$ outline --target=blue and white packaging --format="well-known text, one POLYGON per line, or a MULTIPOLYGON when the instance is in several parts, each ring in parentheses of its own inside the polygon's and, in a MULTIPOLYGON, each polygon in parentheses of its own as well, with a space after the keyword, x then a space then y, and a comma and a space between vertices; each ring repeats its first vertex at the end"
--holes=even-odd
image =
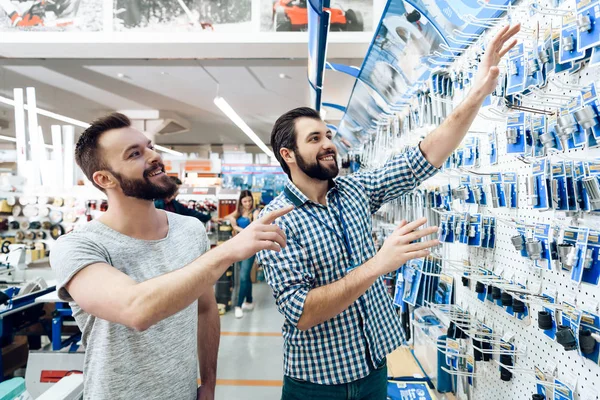
POLYGON ((486 193, 484 189, 484 180, 482 176, 476 176, 471 179, 471 190, 473 193, 474 198, 476 203, 480 205, 487 205, 487 197, 486 193))
POLYGON ((597 21, 600 16, 599 0, 577 0, 576 4, 577 12, 577 20, 579 21, 578 38, 578 50, 583 51, 594 47, 600 45, 600 26, 598 26, 597 21), (585 23, 586 25, 581 25, 585 23))
POLYGON ((495 130, 488 134, 489 144, 490 142, 489 159, 490 165, 496 165, 498 162, 498 150, 497 135, 495 131, 495 130))
POLYGON ((583 184, 583 180, 587 175, 586 171, 587 169, 587 164, 583 162, 579 161, 575 162, 574 177, 576 193, 576 196, 578 204, 578 208, 583 211, 590 211, 591 206, 587 194, 587 192, 583 184))
POLYGON ((405 267, 404 265, 397 270, 396 277, 395 291, 393 304, 397 307, 401 308, 403 307, 404 285, 404 276, 403 271, 405 267))
MULTIPOLYGON (((595 83, 593 82, 581 91, 581 98, 580 100, 583 106, 588 106, 592 107, 596 114, 596 119, 599 123, 600 118, 598 113, 600 110, 600 103, 595 83)), ((600 123, 591 128, 590 132, 593 137, 595 145, 589 146, 590 147, 597 147, 597 141, 600 140, 600 123)), ((588 141, 588 145, 590 145, 589 140, 588 141)))
POLYGON ((547 126, 546 131, 552 136, 554 140, 552 144, 552 148, 563 151, 563 145, 560 139, 557 134, 557 114, 553 114, 547 117, 547 126))
POLYGON ((415 307, 420 287, 422 276, 422 267, 423 259, 417 260, 411 260, 404 268, 404 290, 403 301, 415 307))
POLYGON ((507 154, 525 154, 525 122, 524 113, 520 112, 507 118, 507 154))
POLYGON ((459 242, 463 244, 468 244, 469 236, 469 225, 470 217, 469 213, 460 213, 457 217, 456 228, 456 234, 455 239, 458 239, 459 242))
POLYGON ((583 273, 585 265, 586 252, 589 233, 589 228, 581 227, 578 232, 577 241, 575 245, 577 257, 576 263, 573 267, 571 273, 571 280, 578 284, 582 282, 583 273))
POLYGON ((513 172, 507 172, 503 173, 504 193, 506 200, 506 206, 509 208, 517 208, 518 202, 518 190, 517 173, 513 172))
POLYGON ((468 192, 468 196, 466 200, 465 199, 465 203, 470 204, 476 204, 476 202, 471 184, 471 179, 470 175, 462 175, 460 178, 460 185, 465 187, 466 188, 468 192))
POLYGON ((532 207, 539 211, 545 211, 550 209, 551 192, 548 183, 549 160, 545 159, 535 161, 532 165, 532 174, 534 178, 535 190, 538 199, 537 204, 532 207))
POLYGON ((483 216, 482 219, 482 242, 481 247, 486 248, 494 248, 495 244, 495 217, 483 216))
POLYGON ((540 140, 540 136, 545 132, 546 128, 546 115, 532 115, 531 118, 531 129, 532 145, 532 149, 531 153, 533 157, 540 157, 544 155, 545 151, 543 146, 540 140))
POLYGON ((576 186, 574 176, 574 165, 573 161, 565 161, 564 164, 565 169, 566 185, 567 196, 568 210, 571 211, 578 211, 578 204, 576 194, 576 186))
MULTIPOLYGON (((582 148, 586 144, 587 140, 586 132, 581 127, 578 123, 575 126, 575 131, 569 136, 568 143, 568 149, 582 148)), ((574 115, 575 112, 581 108, 581 97, 576 95, 569 103, 566 109, 561 111, 561 116, 568 114, 574 115)))
POLYGON ((544 85, 543 65, 541 61, 537 52, 531 50, 526 52, 526 69, 525 67, 526 75, 524 87, 527 89, 534 87, 540 87, 544 85))
POLYGON ((547 83, 549 74, 554 73, 555 65, 555 52, 553 42, 553 32, 551 22, 548 27, 544 32, 543 41, 538 47, 538 54, 542 56, 545 59, 547 59, 547 63, 541 60, 543 67, 544 83, 544 87, 547 83))
POLYGON ((582 282, 597 286, 600 281, 600 231, 590 229, 588 232, 588 238, 586 250, 582 263, 583 267, 582 282))
MULTIPOLYGON (((585 164, 589 177, 593 177, 600 186, 600 163, 596 162, 586 162, 585 164)), ((588 206, 590 211, 600 211, 600 206, 594 207, 590 200, 590 195, 584 185, 585 198, 586 196, 588 206)))
POLYGON ((558 161, 551 163, 552 179, 552 202, 554 210, 565 211, 569 211, 569 207, 566 176, 565 167, 564 161, 558 161))
POLYGON ((470 216, 470 219, 468 233, 468 246, 482 247, 482 214, 474 214, 470 216))
POLYGON ((535 266, 539 268, 548 270, 552 270, 551 248, 552 244, 552 238, 551 229, 549 224, 536 224, 534 232, 534 238, 540 241, 542 246, 542 250, 541 255, 542 259, 535 261, 535 266))
POLYGON ((463 152, 463 165, 466 167, 474 167, 478 166, 479 162, 479 138, 476 136, 467 138, 463 152))
POLYGON ((577 20, 577 14, 571 13, 568 15, 563 17, 560 38, 560 46, 559 59, 561 64, 576 61, 585 58, 585 50, 581 51, 579 48, 577 20))
MULTIPOLYGON (((575 227, 566 227, 568 228, 564 228, 562 238, 562 243, 568 245, 572 245, 570 246, 576 247, 578 235, 579 233, 579 228, 575 227)), ((569 271, 569 270, 565 268, 564 268, 561 263, 561 269, 565 271, 569 271)))
POLYGON ((574 400, 574 387, 568 384, 562 380, 556 377, 555 381, 555 385, 557 385, 554 390, 554 400, 574 400))
POLYGON ((502 175, 499 173, 493 173, 490 175, 491 185, 495 185, 496 190, 498 195, 498 206, 501 207, 507 207, 506 196, 505 198, 504 188, 502 182, 502 175))
POLYGON ((592 67, 594 67, 600 65, 600 46, 597 46, 592 49, 592 54, 590 60, 589 66, 592 67))
POLYGON ((506 95, 510 95, 523 92, 525 89, 526 72, 525 67, 525 59, 523 43, 519 43, 514 48, 510 50, 507 62, 508 80, 507 84, 506 95))

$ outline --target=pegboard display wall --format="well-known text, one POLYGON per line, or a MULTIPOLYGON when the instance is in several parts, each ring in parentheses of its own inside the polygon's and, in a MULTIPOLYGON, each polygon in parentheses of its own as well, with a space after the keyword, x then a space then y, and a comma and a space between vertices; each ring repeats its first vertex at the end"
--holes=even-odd
MULTIPOLYGON (((600 287, 585 283, 577 284, 571 281, 569 272, 562 270, 555 261, 551 270, 537 268, 531 260, 522 256, 511 243, 511 238, 517 234, 517 220, 527 225, 539 223, 553 225, 558 240, 562 228, 570 226, 600 229, 600 214, 579 212, 569 214, 559 211, 538 211, 528 204, 527 177, 531 176, 533 157, 521 158, 507 152, 506 119, 499 117, 506 109, 498 108, 498 114, 483 110, 472 126, 467 137, 476 136, 480 138, 481 164, 467 172, 473 176, 484 176, 486 196, 491 196, 489 174, 496 172, 514 172, 518 175, 517 194, 518 205, 515 209, 469 204, 456 200, 452 201, 452 212, 479 213, 497 218, 496 229, 496 245, 494 249, 484 249, 457 243, 446 243, 441 246, 444 271, 455 278, 456 304, 468 311, 472 318, 493 328, 494 333, 512 337, 512 343, 523 353, 516 356, 514 362, 520 373, 513 373, 513 378, 507 382, 501 380, 499 366, 492 362, 477 362, 473 375, 474 383, 463 393, 458 394, 459 398, 488 400, 529 399, 536 390, 534 368, 546 369, 550 365, 555 366, 555 376, 559 379, 576 379, 574 399, 597 399, 600 392, 600 366, 574 351, 565 351, 564 347, 546 336, 538 326, 537 312, 542 309, 541 305, 529 304, 529 317, 523 320, 516 319, 499 306, 479 300, 474 290, 475 281, 465 288, 461 283, 461 273, 450 266, 452 260, 466 262, 471 266, 484 267, 509 280, 518 276, 527 281, 527 286, 541 280, 540 293, 556 288, 558 303, 574 297, 578 308, 597 311, 600 300, 600 287), (495 130, 498 140, 498 163, 491 166, 487 155, 490 149, 488 134, 495 130)), ((517 2, 502 23, 521 23, 524 28, 519 36, 519 40, 533 44, 548 28, 560 29, 563 15, 556 14, 552 10, 576 10, 575 0, 559 1, 535 1, 536 8, 545 12, 532 12, 532 1, 517 2)), ((578 96, 583 87, 593 82, 600 87, 600 67, 591 67, 585 63, 577 73, 549 74, 548 83, 537 95, 528 95, 532 102, 528 106, 550 110, 558 97, 547 97, 543 95, 578 96)), ((411 220, 423 215, 429 216, 432 223, 437 223, 430 209, 405 198, 390 204, 379 213, 374 226, 381 227, 380 221, 396 222, 404 218, 411 220)), ((366 149, 367 163, 371 167, 379 165, 388 155, 385 149, 408 142, 415 143, 423 134, 423 128, 418 128, 400 140, 386 140, 379 153, 373 144, 366 149)), ((600 161, 600 147, 551 152, 543 157, 549 160, 588 161, 600 161)), ((442 172, 422 185, 423 189, 448 185, 454 188, 461 185, 460 178, 466 171, 450 170, 442 172)), ((459 69, 470 63, 476 54, 468 49, 448 70, 459 69)), ((467 93, 454 94, 453 102, 457 105, 467 93)), ((497 29, 492 29, 490 33, 485 33, 481 39, 484 44, 497 29)), ((551 400, 553 390, 548 387, 547 398, 551 400)))

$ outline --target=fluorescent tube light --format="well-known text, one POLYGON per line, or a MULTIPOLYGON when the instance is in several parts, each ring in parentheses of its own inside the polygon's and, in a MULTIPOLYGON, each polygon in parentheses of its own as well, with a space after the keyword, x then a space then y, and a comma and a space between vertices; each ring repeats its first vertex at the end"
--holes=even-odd
POLYGON ((272 158, 275 158, 274 154, 266 145, 253 131, 222 97, 218 96, 214 99, 215 105, 235 124, 267 155, 272 158))
POLYGON ((28 133, 31 149, 31 162, 33 166, 32 171, 32 179, 31 183, 35 186, 42 184, 40 164, 42 157, 43 148, 41 146, 39 139, 39 129, 37 112, 37 108, 35 88, 31 87, 26 87, 26 102, 25 107, 28 111, 27 115, 28 127, 28 133))
POLYGON ((15 88, 13 91, 14 97, 14 101, 11 100, 14 108, 15 122, 15 131, 16 139, 15 137, 17 156, 17 160, 18 174, 22 176, 25 174, 25 166, 27 159, 27 140, 25 124, 24 103, 24 91, 20 88, 15 88))
POLYGON ((157 150, 174 155, 179 156, 184 156, 184 153, 179 152, 162 146, 155 144, 154 146, 156 150, 157 150))
MULTIPOLYGON (((16 143, 17 141, 18 140, 14 137, 0 135, 0 140, 8 141, 16 143)), ((45 144, 44 146, 49 149, 54 149, 54 147, 53 145, 45 144)), ((32 144, 31 140, 30 142, 29 141, 30 145, 32 144)))
POLYGON ((0 135, 0 140, 10 141, 11 142, 15 142, 16 144, 17 140, 16 138, 2 135, 0 135))

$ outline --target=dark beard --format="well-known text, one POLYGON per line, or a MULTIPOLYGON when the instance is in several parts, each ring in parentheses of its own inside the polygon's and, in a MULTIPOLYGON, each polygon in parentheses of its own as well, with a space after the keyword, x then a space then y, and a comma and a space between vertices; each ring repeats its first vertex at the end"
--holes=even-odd
POLYGON ((118 181, 125 196, 151 201, 158 199, 165 199, 170 197, 177 191, 178 187, 176 183, 174 182, 165 174, 161 180, 161 184, 158 185, 151 182, 147 175, 151 172, 155 170, 155 168, 153 168, 144 172, 144 177, 141 179, 129 179, 114 171, 110 171, 118 181))
MULTIPOLYGON (((311 178, 321 180, 327 181, 337 176, 339 172, 339 168, 337 164, 337 159, 335 158, 335 154, 332 154, 334 157, 335 166, 331 168, 323 167, 317 159, 315 163, 311 164, 307 163, 303 157, 296 151, 296 161, 298 166, 305 174, 311 178)), ((316 158, 323 156, 323 154, 319 154, 316 158)))

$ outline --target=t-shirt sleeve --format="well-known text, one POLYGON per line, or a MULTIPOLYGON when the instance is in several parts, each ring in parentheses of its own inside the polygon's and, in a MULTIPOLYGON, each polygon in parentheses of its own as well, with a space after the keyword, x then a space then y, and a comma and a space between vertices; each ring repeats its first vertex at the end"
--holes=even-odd
POLYGON ((61 300, 70 302, 74 301, 68 292, 65 287, 77 273, 87 266, 97 263, 106 263, 111 264, 107 253, 100 245, 80 234, 74 232, 63 236, 56 242, 50 254, 50 264, 52 269, 56 275, 58 296, 61 300))

